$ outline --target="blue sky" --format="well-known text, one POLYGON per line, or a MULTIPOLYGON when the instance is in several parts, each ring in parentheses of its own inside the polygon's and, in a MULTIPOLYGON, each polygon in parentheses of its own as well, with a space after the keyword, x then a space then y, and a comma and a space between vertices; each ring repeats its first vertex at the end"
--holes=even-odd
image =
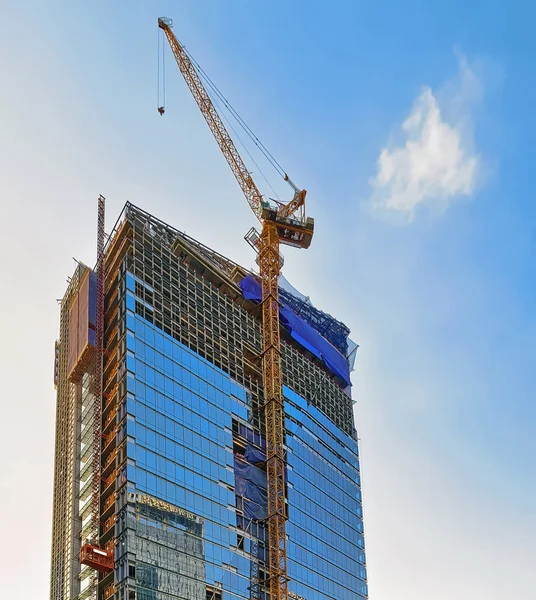
POLYGON ((19 2, 0 6, 0 52, 2 56, 0 188, 4 227, 0 241, 3 287, 1 316, 4 383, 0 443, 3 467, 0 507, 7 520, 9 545, 0 547, 1 565, 11 576, 3 583, 6 598, 46 598, 48 583, 55 396, 52 386, 53 343, 59 326, 56 299, 62 295, 75 258, 93 262, 97 194, 106 195, 109 228, 127 199, 244 264, 253 262, 242 236, 255 221, 168 53, 167 112, 163 119, 156 112, 156 18, 172 16, 177 34, 299 186, 308 188, 309 212, 316 220, 316 238, 308 253, 286 251, 285 276, 320 307, 348 323, 361 347, 353 378, 357 424, 361 443, 370 593, 371 600, 533 599, 536 521, 534 372, 536 207, 533 201, 533 141, 536 137, 533 23, 536 9, 524 2, 291 2, 235 2, 19 2), (16 582, 16 574, 27 577, 29 565, 32 576, 25 587, 16 582))

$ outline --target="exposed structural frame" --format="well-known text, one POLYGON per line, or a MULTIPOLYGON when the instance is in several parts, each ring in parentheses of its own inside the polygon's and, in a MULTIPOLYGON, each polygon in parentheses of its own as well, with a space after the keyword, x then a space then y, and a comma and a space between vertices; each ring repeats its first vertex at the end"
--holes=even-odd
POLYGON ((81 417, 79 410, 80 391, 68 380, 69 307, 75 299, 82 281, 90 269, 78 263, 61 304, 60 319, 60 332, 59 339, 56 343, 55 372, 55 384, 57 392, 54 483, 50 592, 50 597, 54 600, 68 600, 77 594, 78 574, 77 558, 79 550, 79 542, 80 520, 78 508, 78 494, 77 489, 79 474, 77 467, 79 452, 77 448, 78 424, 81 417))
POLYGON ((55 384, 57 391, 57 429, 56 442, 51 583, 51 599, 56 600, 97 600, 101 574, 106 576, 113 572, 113 542, 103 547, 101 536, 102 483, 106 483, 102 476, 102 428, 104 303, 103 292, 105 271, 104 264, 104 233, 105 199, 101 195, 98 200, 97 241, 97 260, 95 270, 79 263, 62 302, 60 322, 60 338, 56 345, 55 384))
POLYGON ((98 596, 99 573, 110 574, 113 570, 113 542, 105 548, 101 546, 101 493, 102 481, 108 487, 107 480, 102 478, 102 447, 103 443, 102 416, 103 388, 104 330, 104 292, 105 266, 104 244, 105 232, 105 199, 101 194, 98 199, 97 238, 96 289, 96 318, 94 359, 92 388, 93 394, 93 453, 91 461, 92 469, 91 477, 92 499, 92 508, 90 529, 85 537, 87 542, 82 545, 80 552, 80 563, 93 569, 91 576, 91 586, 88 590, 97 600, 98 596))
MULTIPOLYGON (((127 202, 111 233, 112 241, 126 233, 125 228, 134 227, 134 233, 129 233, 135 250, 147 246, 146 255, 147 264, 137 259, 128 267, 141 279, 149 278, 149 283, 155 288, 155 297, 168 310, 181 312, 180 327, 158 310, 151 317, 151 321, 181 342, 223 370, 252 393, 254 426, 264 429, 264 411, 257 410, 263 403, 261 360, 263 350, 260 317, 261 309, 256 303, 244 299, 239 283, 249 271, 131 203, 127 202), (151 268, 162 270, 162 263, 169 272, 162 283, 151 277, 151 268), (169 294, 178 293, 176 288, 185 288, 179 305, 169 304, 169 294), (177 262, 169 262, 166 253, 169 249, 177 262), (223 295, 214 296, 215 289, 225 291, 223 295), (217 327, 210 321, 208 317, 216 319, 217 327), (229 313, 233 315, 231 322, 227 320, 229 313), (161 285, 161 292, 156 290, 161 285)), ((341 430, 356 440, 357 435, 352 423, 352 400, 345 392, 342 384, 328 374, 324 364, 295 344, 282 327, 281 347, 282 381, 324 412, 341 430)), ((112 262, 111 246, 107 254, 107 264, 112 262)))

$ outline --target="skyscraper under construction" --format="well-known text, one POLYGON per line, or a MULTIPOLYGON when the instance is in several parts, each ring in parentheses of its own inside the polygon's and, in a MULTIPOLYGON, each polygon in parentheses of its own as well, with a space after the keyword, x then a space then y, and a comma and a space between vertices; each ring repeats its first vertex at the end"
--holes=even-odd
MULTIPOLYGON (((79 263, 62 301, 55 370, 57 409, 51 580, 51 599, 190 600, 267 600, 268 564, 266 446, 264 426, 260 281, 252 273, 128 202, 106 244, 96 271, 79 263)), ((347 326, 319 310, 281 278, 280 291, 281 352, 285 423, 286 546, 289 598, 309 600, 358 600, 367 596, 359 459, 349 375, 355 351, 347 326)))

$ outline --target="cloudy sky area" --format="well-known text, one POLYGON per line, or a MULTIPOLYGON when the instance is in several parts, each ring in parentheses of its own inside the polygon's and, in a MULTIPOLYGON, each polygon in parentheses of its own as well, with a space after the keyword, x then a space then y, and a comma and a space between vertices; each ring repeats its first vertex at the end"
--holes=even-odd
POLYGON ((372 181, 374 209, 382 208, 403 213, 411 220, 418 206, 423 204, 447 207, 448 203, 461 196, 470 196, 474 193, 482 168, 480 157, 473 152, 474 141, 471 129, 471 103, 479 98, 482 83, 469 65, 465 56, 459 56, 459 73, 455 81, 451 82, 449 92, 444 93, 441 106, 434 91, 426 85, 416 99, 409 115, 401 126, 402 144, 393 148, 383 148, 378 159, 377 173, 372 181))
POLYGON ((533 193, 536 88, 533 73, 535 9, 528 3, 438 1, 433 6, 412 0, 405 2, 272 2, 269 7, 247 2, 97 2, 90 3, 36 2, 0 3, 0 53, 2 60, 0 166, 2 310, 0 314, 3 387, 0 426, 0 510, 3 516, 2 595, 12 600, 48 598, 54 431, 53 348, 58 326, 57 298, 61 298, 75 258, 93 263, 97 194, 106 195, 109 229, 127 199, 245 265, 254 261, 242 237, 254 222, 240 191, 168 54, 167 113, 162 119, 156 112, 156 18, 173 16, 178 35, 298 185, 308 188, 309 213, 316 218, 316 238, 308 253, 286 250, 285 276, 319 306, 347 322, 361 346, 353 377, 357 424, 361 442, 370 600, 533 600, 536 528, 534 339, 536 332, 535 207, 533 193))

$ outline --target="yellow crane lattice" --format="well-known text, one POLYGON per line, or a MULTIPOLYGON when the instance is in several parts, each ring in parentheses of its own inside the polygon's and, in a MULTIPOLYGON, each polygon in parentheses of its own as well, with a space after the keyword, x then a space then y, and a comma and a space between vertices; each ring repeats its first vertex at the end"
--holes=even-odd
MULTIPOLYGON (((262 290, 263 373, 268 504, 268 534, 269 576, 266 582, 272 600, 289 600, 288 585, 286 539, 284 430, 284 405, 281 374, 278 282, 281 268, 279 246, 283 244, 301 248, 308 248, 312 239, 314 228, 314 219, 305 217, 305 190, 298 190, 285 173, 284 178, 294 188, 294 196, 290 202, 276 206, 264 201, 211 99, 195 66, 184 48, 174 35, 170 18, 159 18, 158 24, 165 34, 180 71, 242 190, 250 207, 262 225, 258 248, 258 260, 262 290)), ((162 115, 164 111, 162 106, 159 111, 162 115)))

